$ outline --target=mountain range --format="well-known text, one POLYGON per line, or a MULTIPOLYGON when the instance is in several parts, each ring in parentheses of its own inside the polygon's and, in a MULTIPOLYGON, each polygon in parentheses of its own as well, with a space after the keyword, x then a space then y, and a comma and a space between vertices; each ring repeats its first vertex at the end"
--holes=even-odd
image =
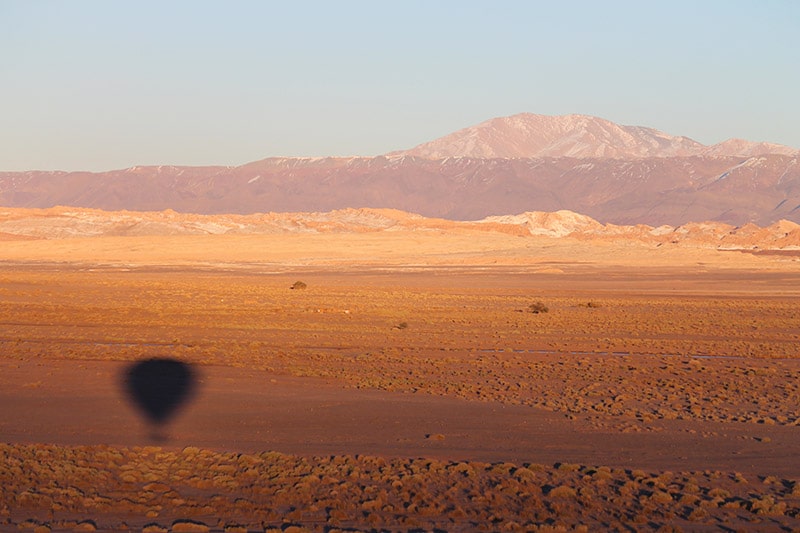
POLYGON ((738 226, 753 222, 764 227, 783 219, 800 223, 800 151, 788 146, 734 139, 710 146, 641 126, 622 126, 599 118, 581 115, 551 116, 524 114, 492 119, 409 149, 375 157, 269 158, 235 167, 141 166, 99 173, 55 171, 0 172, 0 206, 44 208, 60 205, 108 210, 159 211, 167 209, 196 214, 244 214, 274 212, 324 212, 348 208, 391 208, 437 218, 468 221, 494 216, 537 211, 550 212, 565 210, 581 213, 603 223, 621 224, 678 225, 700 221, 716 221, 738 226))

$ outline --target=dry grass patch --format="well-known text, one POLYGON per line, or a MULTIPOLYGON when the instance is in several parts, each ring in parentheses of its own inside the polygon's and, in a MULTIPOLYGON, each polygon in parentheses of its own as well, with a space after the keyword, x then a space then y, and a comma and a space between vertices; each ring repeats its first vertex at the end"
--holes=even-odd
POLYGON ((223 528, 227 533, 288 527, 311 531, 393 529, 399 524, 421 529, 472 529, 484 524, 516 523, 524 531, 556 524, 570 529, 585 525, 593 527, 616 522, 627 523, 638 515, 647 516, 650 528, 678 526, 691 530, 693 521, 745 525, 752 520, 776 520, 783 527, 800 527, 800 502, 794 493, 796 481, 779 479, 774 483, 759 483, 758 490, 735 481, 736 473, 710 472, 644 472, 569 464, 551 466, 504 463, 452 462, 423 459, 390 459, 366 456, 301 457, 274 453, 250 454, 217 453, 206 450, 165 451, 155 448, 67 447, 36 445, 0 445, 0 456, 5 464, 28 473, 26 479, 0 473, 0 507, 3 511, 0 527, 19 529, 49 528, 56 530, 88 523, 108 530, 122 527, 123 522, 133 530, 196 533, 223 528), (173 477, 168 492, 145 490, 147 482, 129 483, 121 481, 120 472, 125 466, 162 477, 178 468, 187 473, 173 477), (108 454, 121 458, 122 463, 109 466, 108 454), (156 517, 145 518, 146 509, 159 509, 156 517), (48 498, 30 499, 29 494, 41 494, 48 498), (693 492, 693 501, 686 500, 686 493, 693 492))

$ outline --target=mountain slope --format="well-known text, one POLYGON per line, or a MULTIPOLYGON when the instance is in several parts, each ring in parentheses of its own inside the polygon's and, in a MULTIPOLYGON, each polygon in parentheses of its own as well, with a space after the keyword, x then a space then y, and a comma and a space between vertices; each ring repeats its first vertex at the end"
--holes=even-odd
POLYGON ((237 167, 141 167, 103 173, 58 173, 46 172, 0 173, 0 206, 45 208, 60 205, 116 210, 160 211, 166 209, 200 214, 323 211, 355 207, 389 208, 455 220, 473 220, 492 215, 538 211, 572 210, 607 223, 625 224, 678 225, 692 221, 715 220, 737 225, 751 221, 765 226, 783 218, 800 223, 800 162, 797 157, 770 155, 744 159, 729 157, 680 157, 625 160, 556 158, 500 159, 454 158, 435 160, 407 157, 297 159, 272 158, 237 167))
POLYGON ((776 154, 780 155, 797 156, 800 151, 787 146, 773 143, 747 141, 743 139, 729 139, 720 143, 705 148, 700 155, 709 156, 723 156, 752 157, 760 155, 776 154))
POLYGON ((408 155, 432 159, 440 159, 448 157, 505 158, 558 157, 634 159, 641 158, 708 155, 715 156, 751 156, 772 153, 784 155, 797 155, 797 150, 777 144, 755 143, 734 138, 709 148, 687 137, 675 137, 654 129, 637 126, 623 126, 597 117, 578 115, 550 116, 525 113, 506 117, 494 118, 404 151, 394 152, 393 155, 408 155))
POLYGON ((576 115, 558 117, 525 114, 489 120, 405 152, 376 157, 270 158, 235 167, 199 167, 147 166, 99 173, 79 172, 0 172, 0 206, 45 208, 60 205, 113 210, 159 211, 167 209, 201 214, 328 211, 347 208, 389 208, 456 220, 472 220, 511 213, 568 210, 588 215, 604 223, 624 224, 679 225, 694 221, 714 220, 738 226, 750 221, 765 226, 782 219, 800 222, 800 152, 785 146, 733 139, 708 147, 684 137, 674 137, 649 128, 620 126, 598 118, 576 115))

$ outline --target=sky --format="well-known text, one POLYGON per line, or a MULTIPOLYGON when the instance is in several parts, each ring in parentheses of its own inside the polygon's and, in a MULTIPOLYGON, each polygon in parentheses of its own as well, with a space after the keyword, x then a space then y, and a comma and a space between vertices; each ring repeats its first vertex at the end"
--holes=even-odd
POLYGON ((800 2, 793 0, 548 1, 392 0, 285 1, 121 0, 0 0, 0 170, 108 170, 140 165, 237 165, 273 156, 367 156, 405 149, 491 118, 525 112, 549 115, 578 113, 602 117, 620 124, 646 126, 711 145, 732 137, 800 146, 800 2))

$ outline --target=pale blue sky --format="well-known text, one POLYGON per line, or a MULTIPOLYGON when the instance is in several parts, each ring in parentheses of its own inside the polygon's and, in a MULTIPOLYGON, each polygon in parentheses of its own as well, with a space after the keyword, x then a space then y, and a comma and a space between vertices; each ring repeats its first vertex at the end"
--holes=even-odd
POLYGON ((732 137, 800 146, 800 0, 548 1, 222 1, 0 0, 0 170, 42 169, 105 170, 141 164, 234 165, 273 156, 373 155, 410 147, 490 118, 524 112, 556 115, 574 113, 595 115, 623 124, 648 126, 710 144, 732 137))

